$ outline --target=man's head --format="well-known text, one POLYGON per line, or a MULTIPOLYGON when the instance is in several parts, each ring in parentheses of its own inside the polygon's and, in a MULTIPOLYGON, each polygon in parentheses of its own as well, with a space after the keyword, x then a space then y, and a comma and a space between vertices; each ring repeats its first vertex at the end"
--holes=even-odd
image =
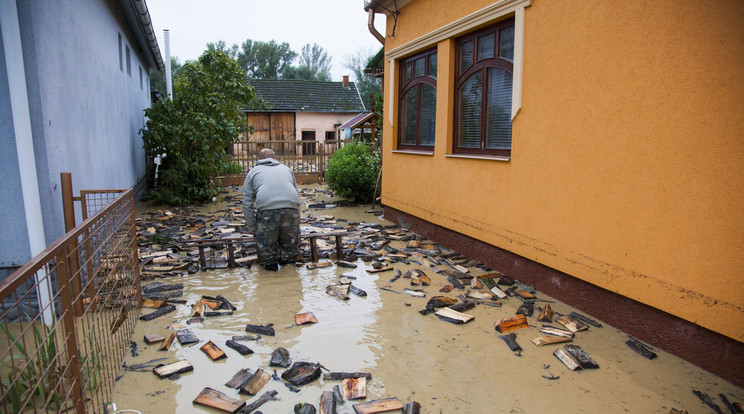
POLYGON ((258 154, 258 158, 259 160, 271 158, 275 158, 275 152, 269 148, 265 148, 260 150, 258 154))

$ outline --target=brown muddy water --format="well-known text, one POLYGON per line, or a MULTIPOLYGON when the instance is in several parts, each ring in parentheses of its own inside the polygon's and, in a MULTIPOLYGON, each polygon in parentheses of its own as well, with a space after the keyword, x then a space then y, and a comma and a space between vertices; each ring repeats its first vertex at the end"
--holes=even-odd
MULTIPOLYGON (((268 365, 271 352, 279 346, 288 349, 292 361, 318 362, 331 371, 370 371, 366 401, 396 396, 402 403, 419 401, 422 413, 669 413, 672 408, 697 413, 713 412, 691 392, 696 389, 706 393, 726 412, 718 396, 720 392, 733 402, 744 402, 744 390, 659 349, 657 359, 646 360, 624 345, 628 335, 607 324, 577 333, 572 343, 580 346, 601 366, 598 370, 570 371, 552 353, 560 344, 538 347, 532 344, 542 323, 534 316, 527 319, 531 328, 514 331, 523 350, 519 356, 510 350, 493 326, 497 320, 514 315, 521 301, 513 297, 504 299, 502 308, 479 305, 465 313, 476 317, 464 326, 445 322, 433 314, 419 315, 430 297, 440 295, 456 297, 466 291, 438 292, 448 281, 424 265, 396 263, 392 266, 404 273, 410 269, 422 269, 432 278, 432 286, 423 287, 427 297, 418 298, 379 289, 386 285, 399 292, 410 285, 410 279, 401 278, 391 283, 394 272, 368 273, 370 264, 358 259, 356 269, 335 267, 312 269, 290 265, 271 273, 257 266, 204 272, 162 280, 167 283, 183 283, 187 305, 177 305, 177 311, 148 322, 139 322, 132 337, 138 346, 138 356, 127 355, 126 364, 133 365, 164 357, 163 364, 185 359, 194 366, 193 372, 181 374, 178 379, 160 379, 151 372, 123 371, 111 397, 118 410, 136 410, 142 413, 215 413, 219 411, 192 403, 205 386, 249 402, 254 399, 224 385, 241 368, 275 370, 268 365), (144 334, 170 335, 169 325, 177 322, 184 325, 191 316, 191 305, 204 295, 223 295, 239 309, 230 316, 205 318, 205 322, 188 325, 201 342, 183 347, 176 340, 169 351, 158 351, 159 344, 148 346, 143 340, 144 334), (277 335, 243 343, 256 352, 245 357, 224 345, 233 335, 243 335, 248 324, 273 323, 277 335), (341 274, 354 276, 353 285, 367 291, 367 297, 352 296, 344 302, 326 294, 326 286, 336 284, 341 274), (211 339, 229 356, 214 362, 198 348, 211 339), (294 314, 313 311, 319 323, 294 327, 294 314)), ((278 401, 270 401, 258 409, 264 413, 292 413, 296 403, 312 403, 317 409, 322 391, 330 391, 341 381, 325 381, 321 378, 293 393, 278 381, 270 380, 258 394, 276 389, 278 401)), ((369 206, 311 210, 303 209, 303 215, 332 215, 338 218, 387 225, 392 224, 366 211, 369 206)), ((565 314, 578 310, 558 301, 550 304, 554 311, 565 314)), ((353 400, 337 406, 338 413, 354 413, 353 405, 366 400, 353 400)), ((479 268, 468 268, 473 275, 487 273, 479 268)), ((225 206, 217 203, 207 208, 217 212, 225 206)), ((404 248, 405 242, 391 242, 391 247, 404 248)), ((537 291, 539 299, 555 300, 537 291)), ((319 197, 329 202, 335 199, 319 197)))

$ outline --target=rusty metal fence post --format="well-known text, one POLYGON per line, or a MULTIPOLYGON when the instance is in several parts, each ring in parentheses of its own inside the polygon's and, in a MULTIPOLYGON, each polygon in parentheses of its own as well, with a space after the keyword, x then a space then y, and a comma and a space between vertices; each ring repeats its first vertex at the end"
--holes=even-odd
MULTIPOLYGON (((79 350, 75 325, 73 303, 72 288, 70 285, 70 272, 68 272, 68 265, 70 265, 68 249, 64 248, 56 255, 57 265, 57 274, 60 293, 60 299, 62 311, 62 318, 65 334, 65 344, 67 352, 68 372, 72 383, 71 386, 73 393, 74 403, 77 414, 82 414, 86 412, 82 379, 79 360, 79 350)), ((74 253, 77 249, 73 249, 73 256, 77 256, 74 253)))

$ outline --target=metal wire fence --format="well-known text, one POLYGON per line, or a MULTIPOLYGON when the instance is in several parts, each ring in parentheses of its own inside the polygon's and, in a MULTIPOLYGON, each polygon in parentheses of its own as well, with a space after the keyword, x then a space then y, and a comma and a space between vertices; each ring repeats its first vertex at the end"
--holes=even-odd
POLYGON ((87 191, 83 198, 84 221, 0 283, 0 410, 5 413, 36 412, 102 412, 111 393, 139 314, 141 301, 137 257, 133 190, 87 191))

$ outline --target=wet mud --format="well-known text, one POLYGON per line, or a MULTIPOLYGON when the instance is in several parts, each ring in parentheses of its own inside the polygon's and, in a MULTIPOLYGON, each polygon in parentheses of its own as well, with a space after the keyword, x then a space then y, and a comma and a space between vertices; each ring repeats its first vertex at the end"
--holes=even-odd
MULTIPOLYGON (((522 351, 513 353, 494 328, 495 321, 515 315, 523 301, 516 297, 503 298, 501 307, 478 305, 464 312, 475 319, 460 325, 441 320, 435 314, 420 315, 430 297, 441 295, 456 298, 468 291, 455 289, 446 294, 439 291, 449 280, 425 265, 396 263, 390 265, 402 272, 421 268, 432 280, 431 286, 411 286, 411 279, 400 278, 390 283, 395 271, 368 273, 372 263, 357 259, 355 269, 333 266, 308 270, 307 265, 287 265, 272 273, 258 266, 206 271, 158 280, 167 283, 182 283, 187 304, 177 305, 177 311, 147 322, 140 321, 133 334, 138 356, 126 355, 127 366, 165 358, 153 364, 188 360, 195 368, 175 379, 160 379, 151 372, 123 371, 111 397, 118 410, 131 409, 146 413, 220 412, 192 402, 206 386, 248 403, 264 392, 276 389, 278 401, 269 401, 258 410, 267 413, 291 413, 296 403, 310 403, 318 408, 322 394, 342 382, 319 379, 301 387, 296 394, 277 380, 270 380, 254 398, 224 385, 241 369, 276 371, 280 376, 286 368, 268 367, 272 352, 280 346, 288 350, 292 361, 316 362, 331 371, 371 372, 366 399, 347 401, 337 406, 338 413, 354 413, 353 404, 395 396, 404 404, 415 400, 421 404, 421 413, 529 413, 624 412, 669 413, 673 408, 694 413, 711 411, 692 391, 705 391, 725 410, 717 395, 725 394, 731 402, 744 402, 744 390, 663 351, 654 348, 657 358, 648 361, 624 344, 629 336, 607 324, 576 333, 572 343, 581 347, 600 367, 572 372, 553 355, 554 350, 567 344, 536 346, 530 341, 540 335, 539 311, 527 318, 530 328, 513 331, 522 351), (203 296, 223 296, 238 308, 232 315, 205 318, 203 323, 185 324, 193 312, 191 306, 203 296), (142 338, 147 334, 170 335, 173 322, 186 326, 200 339, 197 344, 182 346, 176 340, 169 351, 158 351, 160 344, 146 345, 142 338), (244 335, 246 324, 274 323, 275 335, 241 343, 255 351, 245 357, 224 344, 235 335, 244 335), (352 284, 368 293, 364 298, 352 294, 346 302, 326 293, 326 287, 337 283, 341 275, 353 276, 352 284), (228 357, 214 362, 198 348, 212 340, 228 357), (319 323, 294 326, 294 314, 312 311, 319 323), (427 297, 419 298, 397 293, 406 288, 423 289, 427 297)), ((353 221, 391 225, 363 206, 316 210, 304 208, 303 215, 331 215, 353 221)), ((547 300, 554 311, 565 315, 579 310, 536 291, 538 299, 547 300)), ((469 273, 476 276, 488 272, 484 268, 468 267, 469 273)), ((389 246, 403 250, 406 241, 391 241, 389 246)), ((219 215, 219 203, 207 207, 219 215)))

